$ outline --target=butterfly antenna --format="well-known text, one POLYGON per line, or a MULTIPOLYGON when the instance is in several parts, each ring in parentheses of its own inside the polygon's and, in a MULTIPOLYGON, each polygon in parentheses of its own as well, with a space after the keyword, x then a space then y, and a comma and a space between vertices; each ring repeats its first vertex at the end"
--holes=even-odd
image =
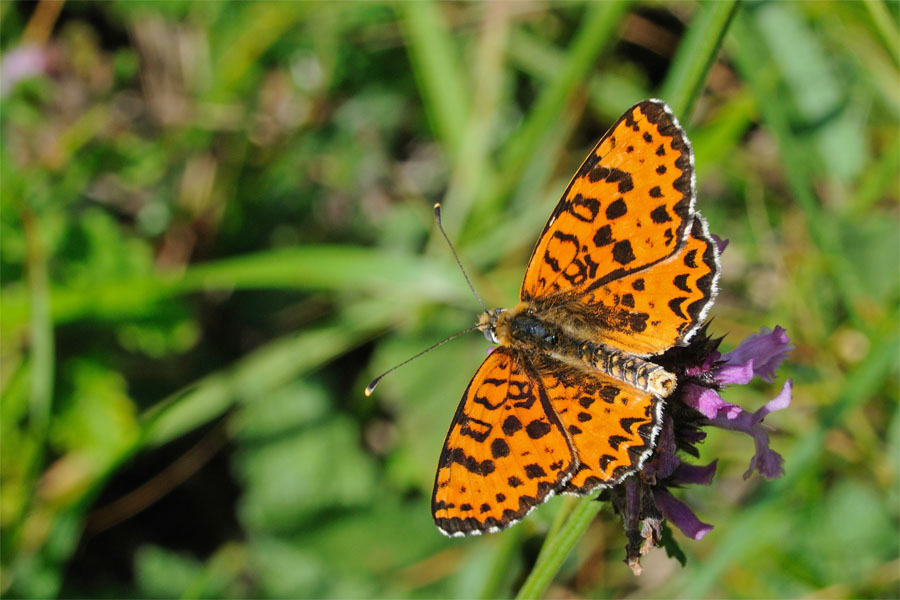
POLYGON ((470 289, 483 309, 485 313, 489 312, 485 305, 476 292, 465 270, 462 265, 458 255, 451 241, 443 228, 441 220, 440 203, 436 203, 433 209, 436 222, 444 238, 449 246, 454 257, 470 289))
POLYGON ((428 348, 418 353, 410 358, 387 370, 372 380, 365 389, 365 395, 370 396, 373 392, 381 379, 391 372, 430 351, 460 336, 473 331, 479 329, 480 325, 476 325, 465 330, 456 333, 434 344, 428 348))

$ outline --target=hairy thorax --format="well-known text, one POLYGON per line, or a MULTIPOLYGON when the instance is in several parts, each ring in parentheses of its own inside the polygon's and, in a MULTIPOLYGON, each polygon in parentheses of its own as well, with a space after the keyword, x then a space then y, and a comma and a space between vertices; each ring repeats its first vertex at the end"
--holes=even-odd
POLYGON ((538 309, 531 302, 522 302, 513 309, 483 316, 491 321, 490 330, 498 344, 516 349, 526 354, 541 353, 570 366, 586 372, 597 371, 663 398, 667 397, 673 392, 676 382, 675 376, 656 364, 605 344, 598 340, 597 336, 588 334, 576 315, 567 315, 566 311, 538 309))

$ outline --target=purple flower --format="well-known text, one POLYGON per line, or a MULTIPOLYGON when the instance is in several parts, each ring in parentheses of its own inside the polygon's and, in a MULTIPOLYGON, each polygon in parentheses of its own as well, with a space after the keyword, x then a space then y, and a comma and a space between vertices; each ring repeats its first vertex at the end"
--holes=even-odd
POLYGON ((723 355, 717 349, 721 339, 710 339, 704 327, 687 346, 673 348, 656 361, 678 376, 679 386, 667 400, 653 455, 644 464, 639 472, 601 495, 601 499, 611 499, 614 509, 624 517, 626 538, 626 562, 636 574, 641 574, 640 557, 656 545, 664 545, 671 556, 683 556, 665 526, 668 521, 691 539, 700 540, 714 527, 700 520, 690 507, 674 495, 673 491, 685 485, 711 483, 718 461, 702 466, 682 462, 683 454, 698 456, 696 445, 706 438, 705 427, 714 427, 746 433, 754 439, 755 449, 745 479, 755 470, 768 480, 784 474, 782 457, 769 447, 769 433, 762 422, 768 414, 789 407, 792 393, 792 380, 787 380, 776 397, 754 412, 724 400, 720 394, 728 386, 748 384, 755 376, 771 383, 777 367, 784 361, 792 347, 784 329, 776 326, 773 331, 764 329, 741 342, 735 350, 723 355))
POLYGON ((6 97, 17 83, 22 79, 42 74, 47 70, 49 61, 47 53, 42 47, 34 45, 22 45, 8 51, 3 57, 0 67, 0 97, 6 97))
POLYGON ((750 466, 744 474, 745 479, 751 475, 754 469, 758 470, 762 476, 768 479, 777 478, 784 474, 783 466, 783 458, 776 452, 769 448, 769 433, 762 425, 762 419, 770 413, 789 407, 792 397, 792 380, 788 378, 779 394, 754 413, 741 410, 736 417, 721 416, 713 418, 708 423, 714 426, 735 431, 741 431, 750 435, 754 438, 756 452, 750 461, 750 466))
POLYGON ((686 535, 696 540, 702 539, 707 533, 713 529, 712 525, 701 522, 687 505, 677 499, 664 488, 653 488, 653 494, 654 500, 665 518, 671 521, 686 535))
MULTIPOLYGON (((723 357, 724 363, 730 367, 742 366, 751 369, 753 374, 758 376, 768 383, 772 383, 775 370, 786 358, 789 351, 793 349, 783 328, 776 326, 774 332, 762 327, 759 334, 753 335, 741 342, 736 349, 723 357)), ((747 383, 744 381, 736 381, 733 383, 747 383)))

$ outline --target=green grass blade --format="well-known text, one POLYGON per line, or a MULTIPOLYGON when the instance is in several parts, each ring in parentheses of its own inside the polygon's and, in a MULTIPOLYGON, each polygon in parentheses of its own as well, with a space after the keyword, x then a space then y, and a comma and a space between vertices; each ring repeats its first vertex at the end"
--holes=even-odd
POLYGON ((532 156, 541 150, 541 142, 549 131, 555 126, 566 105, 583 85, 601 52, 611 43, 617 26, 623 17, 630 2, 626 0, 616 0, 589 4, 582 25, 570 47, 566 50, 566 61, 561 67, 554 81, 543 91, 516 134, 505 145, 499 163, 499 173, 494 185, 486 191, 482 206, 489 210, 502 202, 521 177, 532 156))
POLYGON ((395 309, 394 303, 379 301, 357 304, 345 310, 335 323, 301 331, 275 341, 244 358, 231 368, 209 375, 157 404, 143 415, 142 446, 153 446, 162 444, 217 418, 237 402, 264 401, 268 393, 301 375, 320 367, 332 359, 345 353, 387 326, 395 309))
MULTIPOLYGON (((564 68, 565 60, 564 52, 539 37, 524 30, 516 29, 511 34, 509 48, 510 60, 532 77, 542 80, 549 85, 564 68)), ((601 116, 611 122, 621 114, 625 107, 632 105, 648 97, 648 90, 640 84, 613 71, 605 71, 590 77, 588 84, 590 106, 601 116)))
POLYGON ((707 75, 717 56, 725 35, 740 3, 736 0, 722 0, 715 2, 704 2, 700 4, 701 9, 690 25, 680 45, 660 91, 661 98, 667 102, 676 115, 680 115, 682 120, 688 122, 694 101, 701 95, 707 75))
POLYGON ((888 50, 896 65, 900 66, 900 31, 898 31, 897 22, 896 18, 892 17, 888 8, 882 0, 863 0, 883 44, 888 50))
POLYGON ((787 108, 778 99, 778 75, 768 58, 761 39, 746 11, 742 11, 736 16, 732 30, 736 51, 734 55, 739 70, 748 82, 754 94, 764 122, 771 130, 778 144, 785 165, 784 174, 794 197, 806 215, 809 229, 815 243, 820 249, 824 260, 835 282, 835 286, 855 326, 864 331, 868 331, 868 326, 859 315, 859 307, 866 302, 862 297, 863 289, 852 265, 848 264, 833 222, 824 214, 812 185, 810 169, 807 163, 809 152, 798 144, 791 128, 787 108))
MULTIPOLYGON (((502 85, 505 79, 503 72, 508 24, 507 3, 494 3, 487 6, 485 19, 481 29, 474 66, 474 79, 472 103, 461 142, 461 150, 456 156, 454 169, 444 201, 447 207, 443 214, 442 221, 445 229, 452 238, 456 237, 475 201, 479 190, 485 186, 485 182, 496 174, 496 169, 492 162, 491 152, 500 105, 502 85)), ((436 231, 431 245, 444 245, 436 231)))
MULTIPOLYGON (((296 289, 300 290, 366 293, 382 296, 422 298, 427 297, 445 302, 454 299, 469 303, 468 291, 458 285, 458 275, 451 262, 397 254, 379 249, 347 246, 315 246, 309 245, 260 252, 193 266, 182 273, 162 272, 137 278, 93 282, 89 285, 56 288, 50 292, 53 323, 63 323, 91 317, 103 320, 113 320, 143 314, 152 308, 154 303, 178 295, 200 291, 244 289, 296 289)), ((5 334, 21 330, 27 319, 29 301, 24 289, 9 289, 0 294, 3 304, 2 329, 5 334)))
MULTIPOLYGON (((28 282, 30 318, 30 334, 31 348, 30 425, 33 435, 43 444, 49 424, 53 394, 54 372, 54 341, 46 258, 38 223, 29 212, 23 217, 28 248, 28 282)), ((38 463, 34 468, 41 469, 38 463)))
POLYGON ((455 155, 462 148, 462 134, 465 129, 470 93, 457 57, 455 44, 443 19, 440 5, 429 0, 412 2, 400 2, 396 5, 407 40, 412 65, 428 114, 437 137, 451 154, 455 155))
POLYGON ((603 505, 591 496, 580 500, 569 515, 565 523, 552 538, 548 536, 540 557, 516 596, 519 600, 536 600, 542 597, 566 559, 588 528, 603 505))

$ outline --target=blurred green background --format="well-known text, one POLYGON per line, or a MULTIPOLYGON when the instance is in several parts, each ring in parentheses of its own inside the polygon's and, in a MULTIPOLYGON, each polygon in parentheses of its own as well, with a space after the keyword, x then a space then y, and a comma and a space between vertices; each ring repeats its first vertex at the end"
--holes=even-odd
POLYGON ((638 579, 625 566, 621 523, 605 509, 561 569, 548 597, 899 597, 900 417, 898 413, 898 178, 900 174, 900 32, 897 2, 661 3, 214 3, 208 2, 0 3, 2 144, 0 170, 0 390, 0 594, 12 597, 509 597, 520 587, 563 500, 556 498, 504 534, 464 540, 442 538, 430 520, 429 499, 438 454, 457 401, 487 346, 478 334, 456 340, 387 378, 370 399, 361 393, 370 377, 475 320, 478 309, 431 219, 431 204, 443 200, 445 224, 488 305, 512 306, 532 245, 564 186, 595 140, 632 103, 658 94, 674 106, 695 145, 701 210, 716 234, 730 240, 712 328, 727 349, 762 326, 784 325, 796 347, 774 385, 745 386, 725 397, 755 410, 793 376, 794 403, 768 420, 788 474, 780 481, 742 480, 753 441, 727 433, 704 442, 701 459, 721 458, 714 485, 681 495, 716 529, 700 542, 677 537, 689 560, 685 569, 656 549, 638 579))

